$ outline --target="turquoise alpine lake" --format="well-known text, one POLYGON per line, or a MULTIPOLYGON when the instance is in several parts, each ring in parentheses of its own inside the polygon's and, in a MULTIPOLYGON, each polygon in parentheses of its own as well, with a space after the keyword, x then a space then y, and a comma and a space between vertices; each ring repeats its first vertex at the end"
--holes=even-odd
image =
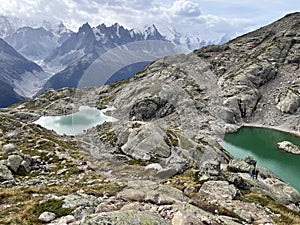
POLYGON ((103 113, 111 109, 98 110, 97 108, 93 108, 88 106, 80 106, 79 111, 75 113, 69 115, 57 116, 43 116, 33 123, 39 124, 47 129, 52 130, 59 134, 74 135, 82 133, 86 130, 95 126, 101 124, 105 122, 112 122, 117 121, 117 119, 106 115, 103 113))
POLYGON ((226 134, 222 143, 220 144, 235 157, 240 158, 244 158, 248 156, 253 156, 257 160, 258 166, 262 166, 268 168, 281 178, 281 179, 295 188, 300 192, 300 156, 285 152, 277 147, 277 142, 288 141, 296 145, 300 146, 300 138, 289 133, 271 129, 266 128, 248 127, 243 127, 235 133, 226 134))

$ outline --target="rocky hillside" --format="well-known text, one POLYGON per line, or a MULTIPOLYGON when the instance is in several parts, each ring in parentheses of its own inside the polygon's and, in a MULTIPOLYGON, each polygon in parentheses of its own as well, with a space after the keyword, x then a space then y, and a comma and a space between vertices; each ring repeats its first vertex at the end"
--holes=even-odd
POLYGON ((250 122, 260 123, 265 125, 278 126, 282 125, 297 131, 300 129, 297 118, 300 101, 299 94, 299 57, 300 53, 299 49, 300 45, 299 31, 300 27, 300 16, 298 12, 287 16, 280 20, 270 25, 236 39, 222 46, 211 46, 195 51, 200 58, 209 63, 210 68, 218 78, 218 88, 222 91, 219 95, 223 100, 220 110, 224 120, 229 123, 250 122))
POLYGON ((0 174, 1 187, 0 220, 2 224, 91 224, 171 224, 175 225, 198 224, 300 224, 300 193, 287 184, 266 168, 259 168, 260 172, 258 179, 252 179, 249 173, 256 159, 235 159, 218 144, 226 132, 234 131, 247 122, 299 132, 299 89, 298 85, 299 61, 300 13, 291 14, 272 24, 220 46, 211 46, 200 49, 191 54, 166 57, 156 61, 130 79, 97 88, 78 89, 65 89, 49 92, 31 101, 1 110, 0 140, 2 148, 0 174), (58 115, 70 113, 82 105, 87 105, 99 108, 114 106, 108 113, 117 118, 117 122, 102 124, 88 130, 83 134, 74 136, 60 136, 31 122, 43 115, 58 115))

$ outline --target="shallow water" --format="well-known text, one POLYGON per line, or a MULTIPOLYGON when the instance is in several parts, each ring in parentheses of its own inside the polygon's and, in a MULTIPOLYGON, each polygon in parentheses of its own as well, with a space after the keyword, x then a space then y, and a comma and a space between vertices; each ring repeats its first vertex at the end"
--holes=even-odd
POLYGON ((50 130, 53 130, 59 134, 74 135, 82 133, 86 130, 95 126, 101 124, 105 122, 112 122, 117 121, 117 119, 103 114, 109 109, 100 110, 87 106, 81 106, 78 112, 69 115, 59 116, 43 116, 33 123, 38 124, 50 130))
POLYGON ((288 133, 264 128, 246 127, 242 127, 238 132, 225 135, 224 140, 221 144, 228 151, 235 157, 244 158, 248 156, 252 156, 256 159, 259 166, 267 167, 276 174, 283 180, 300 191, 300 156, 285 152, 277 148, 277 143, 284 141, 289 141, 296 145, 300 146, 300 138, 292 135, 288 133))

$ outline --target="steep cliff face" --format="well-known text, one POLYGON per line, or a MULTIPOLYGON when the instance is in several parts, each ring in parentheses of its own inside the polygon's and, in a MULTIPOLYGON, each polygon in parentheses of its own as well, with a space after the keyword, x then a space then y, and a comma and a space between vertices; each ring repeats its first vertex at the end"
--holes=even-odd
MULTIPOLYGON (((221 91, 219 95, 224 101, 221 107, 221 111, 225 118, 225 121, 230 123, 249 122, 257 122, 268 125, 281 125, 286 121, 285 117, 295 118, 299 113, 299 57, 300 53, 299 49, 300 45, 299 39, 300 35, 299 25, 300 13, 295 13, 286 16, 278 21, 251 33, 247 34, 221 46, 211 46, 195 51, 196 54, 205 61, 209 63, 210 67, 218 78, 218 86, 221 91)), ((293 123, 296 129, 299 130, 299 123, 292 120, 288 127, 293 123)))
MULTIPOLYGON (((180 55, 159 59, 130 79, 101 87, 84 89, 65 89, 49 92, 39 97, 10 109, 2 110, 0 115, 5 124, 0 126, 0 139, 3 150, 2 185, 7 187, 12 186, 28 185, 26 193, 39 193, 31 197, 36 201, 49 200, 49 194, 30 186, 41 180, 38 184, 42 187, 55 183, 55 193, 60 196, 60 207, 56 207, 57 224, 67 218, 61 217, 67 213, 73 216, 74 224, 111 223, 172 224, 294 224, 300 223, 300 194, 295 189, 281 181, 275 174, 261 167, 259 179, 250 178, 249 172, 253 167, 254 159, 235 159, 222 148, 218 142, 225 133, 245 123, 253 123, 272 126, 283 126, 292 131, 299 131, 299 80, 299 62, 300 12, 288 16, 272 24, 220 46, 211 46, 200 49, 188 55, 180 55), (31 123, 42 115, 60 115, 64 113, 70 113, 83 104, 100 108, 114 106, 108 113, 117 118, 116 122, 99 125, 77 136, 60 136, 31 123), (27 169, 41 172, 37 177, 27 176, 29 171, 21 178, 16 175, 27 169), (72 184, 69 190, 62 189, 68 184, 72 184), (14 167, 12 161, 21 162, 14 167), (62 214, 61 208, 69 209, 62 214), (32 164, 26 167, 26 160, 32 164), (38 160, 42 162, 36 167, 38 160), (18 127, 12 132, 14 126, 18 127)), ((25 221, 37 217, 37 205, 29 209, 25 221)), ((12 205, 14 199, 10 197, 7 204, 12 205)), ((29 196, 21 195, 25 199, 29 196)))

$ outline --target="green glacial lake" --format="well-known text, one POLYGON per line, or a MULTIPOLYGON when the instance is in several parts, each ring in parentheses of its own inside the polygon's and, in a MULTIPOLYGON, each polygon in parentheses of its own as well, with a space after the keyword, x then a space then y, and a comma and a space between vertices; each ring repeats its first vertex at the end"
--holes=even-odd
POLYGON ((69 115, 59 116, 43 116, 33 123, 38 124, 50 130, 54 130, 57 133, 63 135, 63 134, 70 135, 74 135, 82 133, 86 130, 95 126, 101 124, 105 122, 113 122, 118 120, 103 113, 106 111, 110 109, 99 110, 88 106, 81 106, 78 112, 69 115))
POLYGON ((284 132, 264 128, 246 127, 242 127, 238 132, 225 135, 224 139, 221 145, 235 157, 240 158, 244 158, 248 156, 253 156, 257 160, 258 166, 262 166, 268 168, 276 174, 283 180, 287 183, 294 187, 300 192, 300 156, 285 152, 277 148, 277 143, 284 141, 289 141, 296 145, 300 146, 300 138, 284 132))

